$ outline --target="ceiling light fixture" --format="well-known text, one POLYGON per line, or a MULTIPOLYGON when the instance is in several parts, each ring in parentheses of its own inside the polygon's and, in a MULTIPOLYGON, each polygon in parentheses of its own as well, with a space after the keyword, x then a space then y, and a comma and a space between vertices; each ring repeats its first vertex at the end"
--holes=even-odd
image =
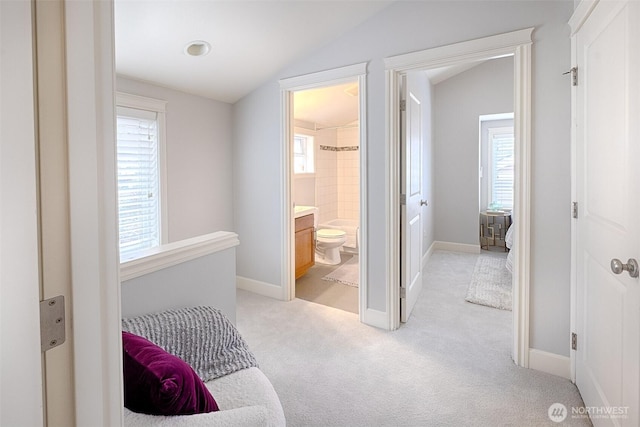
POLYGON ((211 46, 208 42, 201 40, 197 40, 191 42, 187 44, 184 50, 185 54, 192 56, 203 56, 208 54, 211 50, 211 46))

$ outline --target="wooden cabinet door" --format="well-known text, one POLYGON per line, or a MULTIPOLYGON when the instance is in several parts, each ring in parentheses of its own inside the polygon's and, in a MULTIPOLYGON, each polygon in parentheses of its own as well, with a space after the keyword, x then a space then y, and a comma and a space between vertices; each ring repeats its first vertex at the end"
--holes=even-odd
POLYGON ((315 243, 314 238, 313 215, 307 215, 296 219, 295 224, 295 278, 297 279, 307 272, 310 267, 314 265, 315 261, 315 243))

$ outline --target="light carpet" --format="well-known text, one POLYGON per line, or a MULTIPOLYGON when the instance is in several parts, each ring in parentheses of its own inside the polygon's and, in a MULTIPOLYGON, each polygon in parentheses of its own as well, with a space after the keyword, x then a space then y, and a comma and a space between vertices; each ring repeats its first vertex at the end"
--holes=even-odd
POLYGON ((487 255, 480 255, 477 260, 465 300, 469 302, 505 310, 512 311, 512 276, 506 268, 506 258, 497 256, 487 255))
MULTIPOLYGON (((548 374, 515 366, 511 358, 511 312, 465 303, 464 298, 478 255, 435 251, 423 272, 423 290, 408 322, 395 331, 386 331, 359 323, 358 315, 298 299, 285 302, 239 290, 237 302, 237 326, 255 355, 262 370, 271 381, 281 400, 289 426, 347 426, 351 427, 420 426, 557 426, 548 418, 548 409, 554 402, 562 403, 569 409, 583 405, 576 387, 569 380, 548 374)), ((588 426, 589 420, 570 416, 561 425, 588 426)))
POLYGON ((331 281, 337 282, 349 286, 358 287, 359 279, 359 257, 354 255, 353 257, 335 270, 323 277, 322 280, 331 281))

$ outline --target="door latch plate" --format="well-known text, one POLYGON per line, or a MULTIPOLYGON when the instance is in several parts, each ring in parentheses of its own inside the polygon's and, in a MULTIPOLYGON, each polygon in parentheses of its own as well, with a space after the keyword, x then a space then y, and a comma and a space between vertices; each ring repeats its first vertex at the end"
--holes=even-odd
POLYGON ((41 351, 45 352, 64 343, 66 338, 65 329, 65 315, 64 296, 57 296, 40 302, 40 316, 41 338, 41 351))

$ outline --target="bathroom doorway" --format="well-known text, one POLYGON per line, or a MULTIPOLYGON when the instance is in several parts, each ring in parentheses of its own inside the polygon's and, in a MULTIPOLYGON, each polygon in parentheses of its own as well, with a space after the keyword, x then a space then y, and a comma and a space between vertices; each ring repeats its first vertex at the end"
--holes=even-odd
POLYGON ((359 250, 360 185, 358 80, 341 84, 299 91, 293 93, 293 110, 294 126, 292 146, 293 163, 291 185, 294 208, 295 266, 295 297, 358 314, 359 250))
MULTIPOLYGON (((285 180, 285 215, 290 217, 285 224, 285 241, 291 242, 285 258, 289 260, 285 276, 289 276, 287 299, 299 298, 361 315, 361 302, 366 291, 365 271, 366 253, 363 249, 365 238, 363 218, 367 218, 362 208, 366 204, 363 197, 366 177, 364 142, 363 114, 364 96, 362 92, 364 76, 359 73, 339 79, 319 79, 316 84, 294 87, 284 92, 284 129, 288 131, 283 139, 283 160, 288 166, 285 180)), ((351 66, 344 69, 356 70, 363 66, 351 66)))

